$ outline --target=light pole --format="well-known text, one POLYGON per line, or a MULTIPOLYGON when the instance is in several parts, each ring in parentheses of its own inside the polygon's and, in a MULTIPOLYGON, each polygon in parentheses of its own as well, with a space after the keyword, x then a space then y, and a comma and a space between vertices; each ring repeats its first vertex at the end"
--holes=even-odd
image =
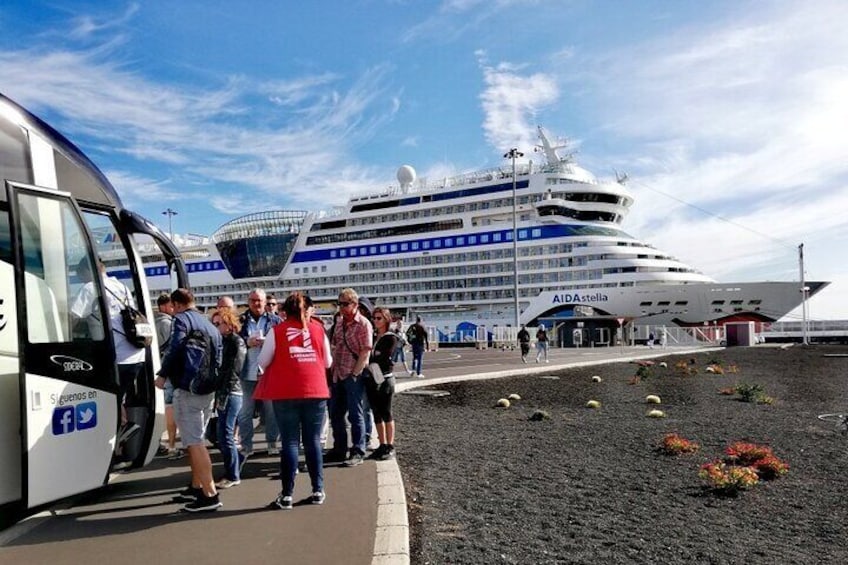
POLYGON ((804 254, 804 245, 803 243, 798 246, 799 254, 799 260, 800 276, 802 299, 802 342, 804 346, 809 345, 808 330, 808 319, 807 300, 809 288, 806 284, 805 277, 804 254))
POLYGON ((517 197, 516 192, 517 188, 516 163, 516 159, 525 155, 516 148, 511 148, 503 157, 512 159, 512 196, 513 218, 513 273, 514 285, 513 289, 514 293, 515 325, 515 332, 520 327, 519 318, 520 318, 519 307, 518 275, 517 234, 517 197))
POLYGON ((172 217, 179 213, 169 207, 161 213, 168 216, 169 228, 169 237, 173 242, 172 217))

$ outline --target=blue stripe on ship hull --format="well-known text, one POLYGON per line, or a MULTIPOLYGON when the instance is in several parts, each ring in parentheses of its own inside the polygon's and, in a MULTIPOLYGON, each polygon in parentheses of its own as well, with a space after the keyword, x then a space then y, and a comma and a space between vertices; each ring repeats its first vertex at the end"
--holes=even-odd
MULTIPOLYGON (((388 243, 351 245, 339 248, 296 252, 292 259, 292 263, 301 263, 383 255, 495 245, 511 242, 513 231, 511 228, 464 235, 457 235, 427 238, 388 243)), ((551 225, 531 228, 519 228, 518 233, 518 241, 548 239, 581 236, 612 236, 633 239, 633 237, 618 229, 589 225, 551 225)))
MULTIPOLYGON (((218 259, 211 261, 202 261, 186 264, 186 269, 189 274, 199 272, 206 272, 226 270, 224 263, 218 259)), ((167 265, 145 267, 144 270, 146 277, 169 276, 170 271, 167 265)), ((129 268, 120 270, 110 270, 108 274, 120 279, 129 279, 131 275, 129 268)))

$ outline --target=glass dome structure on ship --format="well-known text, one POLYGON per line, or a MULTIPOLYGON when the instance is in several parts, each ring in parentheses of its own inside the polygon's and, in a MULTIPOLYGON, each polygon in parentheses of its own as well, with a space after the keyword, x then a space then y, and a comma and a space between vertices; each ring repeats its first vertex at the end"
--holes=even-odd
POLYGON ((224 224, 215 231, 211 237, 227 269, 234 279, 280 275, 297 239, 300 230, 307 215, 306 211, 277 210, 251 214, 239 217, 224 224))

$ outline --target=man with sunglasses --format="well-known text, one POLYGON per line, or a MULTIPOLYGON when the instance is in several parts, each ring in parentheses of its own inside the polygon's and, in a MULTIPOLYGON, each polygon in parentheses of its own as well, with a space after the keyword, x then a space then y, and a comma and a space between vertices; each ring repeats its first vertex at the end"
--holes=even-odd
POLYGON ((361 464, 364 460, 366 445, 363 406, 364 385, 362 381, 362 373, 368 363, 373 343, 373 329, 371 323, 359 311, 359 297, 355 290, 346 287, 339 295, 337 321, 333 330, 331 343, 333 360, 330 404, 329 408, 333 437, 333 448, 323 460, 328 461, 344 461, 344 465, 350 467, 361 464), (345 414, 350 422, 352 445, 348 453, 348 441, 345 414))

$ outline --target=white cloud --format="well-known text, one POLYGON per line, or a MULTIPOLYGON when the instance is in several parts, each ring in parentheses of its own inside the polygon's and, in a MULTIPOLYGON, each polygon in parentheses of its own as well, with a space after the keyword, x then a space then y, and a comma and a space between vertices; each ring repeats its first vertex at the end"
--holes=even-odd
MULTIPOLYGON (((63 130, 73 129, 75 137, 91 137, 91 145, 112 156, 120 154, 174 171, 166 176, 190 176, 194 182, 204 179, 213 185, 224 183, 236 189, 258 192, 263 203, 268 195, 278 196, 281 205, 313 208, 319 203, 343 201, 347 190, 360 189, 371 182, 367 170, 345 165, 348 147, 368 138, 383 121, 389 119, 398 102, 388 101, 382 114, 378 111, 385 92, 383 84, 387 68, 377 66, 365 72, 344 90, 342 77, 329 73, 254 85, 247 78, 235 77, 219 88, 190 88, 153 82, 97 50, 79 51, 43 49, 0 52, 0 83, 7 85, 4 93, 37 113, 48 110, 57 116, 53 121, 63 130), (333 170, 333 178, 316 179, 315 171, 333 170), (266 97, 267 105, 251 105, 257 93, 266 97)), ((157 188, 151 194, 162 195, 168 186, 160 181, 143 181, 144 186, 157 188)), ((145 198, 141 190, 132 193, 132 198, 145 198)), ((134 191, 140 184, 128 181, 129 190, 134 191)))
POLYGON ((535 145, 535 119, 540 110, 557 100, 559 93, 556 83, 552 76, 541 73, 530 74, 522 73, 523 67, 502 63, 495 67, 489 66, 482 66, 486 86, 480 97, 484 117, 483 128, 488 142, 498 151, 506 151, 514 147, 526 153, 535 145))

